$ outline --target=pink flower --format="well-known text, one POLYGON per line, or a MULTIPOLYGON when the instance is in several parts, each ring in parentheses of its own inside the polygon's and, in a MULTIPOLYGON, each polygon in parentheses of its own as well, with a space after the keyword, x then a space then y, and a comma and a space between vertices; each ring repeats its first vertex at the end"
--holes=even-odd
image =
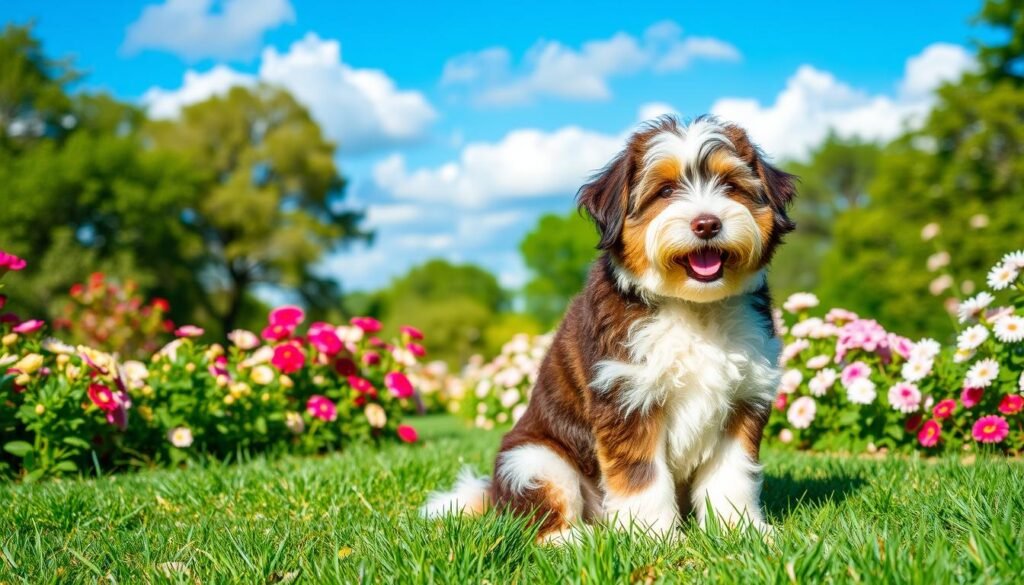
POLYGON ((780 411, 785 411, 788 403, 788 395, 784 393, 780 392, 777 396, 774 404, 774 408, 780 411))
POLYGON ((333 356, 339 353, 343 349, 343 344, 332 327, 311 329, 307 337, 310 344, 320 352, 329 356, 333 356))
POLYGON ((941 435, 941 428, 939 422, 935 420, 927 420, 924 424, 918 434, 918 440, 921 445, 925 447, 933 447, 939 442, 941 435))
POLYGON ((8 271, 19 271, 25 268, 26 264, 25 260, 22 259, 15 255, 0 251, 0 275, 2 275, 8 271))
POLYGON ((401 334, 404 335, 413 340, 422 340, 423 336, 422 332, 418 329, 414 327, 408 325, 404 325, 399 328, 401 334))
POLYGON ((23 322, 13 328, 12 332, 24 334, 35 332, 42 328, 45 323, 41 320, 37 319, 31 319, 23 322))
POLYGON ((357 393, 364 394, 374 397, 377 397, 377 392, 372 383, 365 379, 354 375, 348 377, 348 381, 350 385, 357 393))
POLYGON ((844 368, 841 374, 841 382, 843 386, 849 388, 852 383, 859 379, 868 377, 871 371, 869 366, 863 362, 857 361, 850 364, 844 368))
POLYGON ((362 360, 364 364, 370 366, 379 365, 381 361, 380 353, 373 351, 368 351, 362 356, 362 360))
POLYGON ((961 401, 965 408, 971 408, 977 404, 982 398, 984 391, 982 388, 975 388, 967 387, 962 390, 961 397, 961 401))
POLYGON ((956 401, 952 399, 944 399, 935 405, 933 409, 933 414, 936 419, 944 419, 950 417, 956 409, 956 401))
POLYGON ((856 320, 860 317, 851 311, 840 308, 833 308, 826 314, 825 319, 826 322, 838 325, 842 325, 847 322, 856 320))
POLYGON ((1024 408, 1024 396, 1014 394, 1004 396, 999 404, 998 409, 1002 414, 1011 415, 1018 413, 1024 408))
POLYGON ((350 320, 350 323, 367 333, 375 333, 381 330, 382 326, 379 321, 371 317, 355 317, 350 320))
POLYGON ((184 338, 193 338, 198 337, 204 334, 204 329, 193 325, 184 325, 177 328, 174 332, 177 337, 184 338))
POLYGON ((290 343, 285 343, 275 347, 273 356, 271 359, 271 364, 284 374, 289 374, 300 370, 305 364, 305 356, 301 349, 290 343))
POLYGON ((889 350, 888 335, 882 326, 873 320, 858 319, 843 325, 839 332, 836 348, 836 358, 837 363, 843 359, 848 351, 859 349, 869 352, 877 352, 887 358, 889 350))
POLYGON ((303 321, 305 316, 303 310, 296 306, 282 306, 271 311, 268 317, 268 321, 271 326, 281 326, 293 329, 303 321))
POLYGON ((337 409, 334 403, 326 397, 321 395, 313 395, 308 399, 306 407, 307 411, 312 417, 320 419, 324 421, 330 422, 335 420, 337 416, 337 409))
POLYGON ((408 378, 403 374, 399 372, 391 372, 385 375, 384 381, 385 385, 391 392, 395 396, 399 398, 407 398, 413 395, 414 389, 408 378))
POLYGON ((105 417, 108 423, 117 427, 122 431, 126 429, 128 424, 128 410, 131 406, 131 402, 127 393, 120 391, 113 395, 114 404, 113 408, 105 411, 106 415, 105 417))
POLYGON ((890 333, 888 337, 888 345, 893 351, 904 359, 909 359, 915 344, 907 338, 894 334, 890 333))
POLYGON ((413 427, 406 425, 399 425, 396 430, 398 435, 401 440, 407 443, 415 443, 418 439, 418 433, 413 427))
POLYGON ((101 384, 92 383, 89 387, 87 393, 91 401, 99 408, 105 412, 111 412, 116 409, 118 405, 114 395, 110 388, 101 384))
POLYGON ((910 413, 915 411, 919 408, 922 396, 920 391, 916 385, 904 382, 900 382, 892 386, 889 390, 888 397, 891 407, 895 410, 905 413, 910 413))
POLYGON ((261 337, 265 340, 270 341, 280 341, 290 338, 294 330, 295 326, 288 326, 277 324, 271 324, 264 328, 261 333, 261 337))
POLYGON ((998 443, 1004 440, 1007 436, 1009 432, 1009 426, 1006 420, 1002 416, 988 415, 980 418, 973 426, 972 431, 972 435, 975 440, 984 443, 998 443))
POLYGON ((245 351, 254 349, 260 345, 260 340, 255 334, 250 331, 241 329, 236 329, 229 333, 227 337, 232 343, 240 349, 245 351))
POLYGON ((426 351, 423 345, 413 342, 409 342, 406 346, 409 352, 413 354, 416 357, 422 357, 426 355, 426 351))
POLYGON ((208 370, 212 376, 217 377, 222 375, 227 377, 229 373, 227 369, 227 358, 222 355, 216 357, 208 366, 208 370))

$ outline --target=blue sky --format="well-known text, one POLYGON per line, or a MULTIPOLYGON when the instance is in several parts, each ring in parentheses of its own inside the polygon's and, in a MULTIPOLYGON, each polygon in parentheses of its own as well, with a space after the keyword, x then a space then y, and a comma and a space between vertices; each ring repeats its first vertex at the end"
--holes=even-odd
POLYGON ((743 124, 774 158, 801 158, 829 131, 883 140, 918 122, 932 104, 931 89, 972 66, 970 40, 981 33, 968 24, 977 2, 860 2, 853 4, 810 2, 522 2, 514 3, 336 2, 300 0, 188 0, 81 2, 49 1, 3 3, 0 12, 6 22, 34 21, 50 55, 70 55, 88 75, 80 88, 105 91, 148 107, 153 116, 174 116, 183 105, 240 84, 261 80, 286 86, 307 105, 339 147, 338 163, 350 182, 349 201, 367 209, 370 226, 377 230, 377 243, 331 256, 322 267, 350 289, 377 288, 415 264, 434 256, 483 264, 512 288, 528 277, 517 255, 518 242, 542 212, 570 210, 575 189, 588 173, 604 164, 641 117, 672 111, 690 117, 710 111, 743 124))

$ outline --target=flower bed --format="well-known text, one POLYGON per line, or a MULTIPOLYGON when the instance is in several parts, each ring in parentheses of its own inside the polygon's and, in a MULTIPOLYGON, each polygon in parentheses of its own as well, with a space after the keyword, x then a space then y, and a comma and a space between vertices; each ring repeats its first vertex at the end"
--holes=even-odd
MULTIPOLYGON (((83 345, 73 346, 44 335, 45 324, 37 319, 21 320, 7 313, 0 324, 0 429, 4 438, 0 472, 30 479, 87 469, 103 469, 181 462, 199 454, 221 457, 278 449, 312 453, 336 448, 353 441, 417 440, 416 430, 402 423, 402 414, 416 407, 416 391, 406 372, 415 365, 420 331, 403 326, 400 338, 388 343, 376 337, 382 325, 372 318, 354 318, 347 326, 313 322, 300 334, 305 315, 299 307, 282 307, 271 312, 262 334, 241 330, 231 332, 229 345, 199 343, 203 330, 189 324, 175 329, 176 338, 146 360, 121 360, 115 355, 83 345)), ((0 252, 0 275, 12 267, 0 252)), ((0 296, 0 309, 7 298, 0 296)))
POLYGON ((541 361, 549 348, 553 338, 552 334, 531 337, 520 333, 504 345, 500 355, 485 364, 480 356, 474 356, 464 371, 463 395, 453 397, 450 409, 472 420, 475 427, 486 429, 518 420, 525 410, 541 361))

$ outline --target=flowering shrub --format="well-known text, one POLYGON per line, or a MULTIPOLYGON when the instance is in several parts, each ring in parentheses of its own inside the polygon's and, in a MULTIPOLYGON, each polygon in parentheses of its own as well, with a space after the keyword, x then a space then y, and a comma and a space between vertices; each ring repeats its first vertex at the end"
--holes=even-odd
POLYGON ((262 335, 242 330, 232 331, 228 346, 200 344, 201 328, 187 325, 175 329, 176 338, 146 360, 120 360, 118 356, 84 345, 74 346, 43 335, 44 323, 39 320, 6 319, 0 326, 0 424, 4 453, 0 462, 28 480, 97 466, 104 468, 181 462, 198 453, 224 456, 270 449, 315 452, 338 448, 351 441, 417 440, 415 429, 401 423, 402 413, 413 409, 417 391, 405 372, 417 362, 408 346, 419 333, 404 327, 400 338, 389 344, 374 335, 382 328, 376 320, 359 317, 346 326, 314 322, 300 335, 304 314, 297 306, 272 310, 262 335))
POLYGON ((553 334, 532 337, 520 333, 504 345, 500 354, 490 362, 484 363, 480 355, 471 359, 464 373, 465 394, 453 398, 451 409, 462 413, 473 420, 474 427, 492 429, 496 425, 517 421, 524 412, 542 360, 553 339, 553 334))

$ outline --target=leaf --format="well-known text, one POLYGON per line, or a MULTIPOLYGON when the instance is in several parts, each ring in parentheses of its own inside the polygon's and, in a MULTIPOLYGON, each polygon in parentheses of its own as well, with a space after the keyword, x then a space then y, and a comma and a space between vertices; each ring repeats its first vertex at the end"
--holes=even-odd
POLYGON ((33 446, 25 441, 12 441, 4 444, 4 450, 18 457, 24 457, 33 450, 33 446))
POLYGON ((90 447, 89 443, 81 438, 71 436, 73 437, 65 437, 63 440, 64 443, 74 447, 77 447, 83 449, 89 449, 90 447))
POLYGON ((56 464, 53 468, 54 470, 64 472, 74 472, 78 469, 76 464, 72 461, 68 460, 64 460, 56 464))

